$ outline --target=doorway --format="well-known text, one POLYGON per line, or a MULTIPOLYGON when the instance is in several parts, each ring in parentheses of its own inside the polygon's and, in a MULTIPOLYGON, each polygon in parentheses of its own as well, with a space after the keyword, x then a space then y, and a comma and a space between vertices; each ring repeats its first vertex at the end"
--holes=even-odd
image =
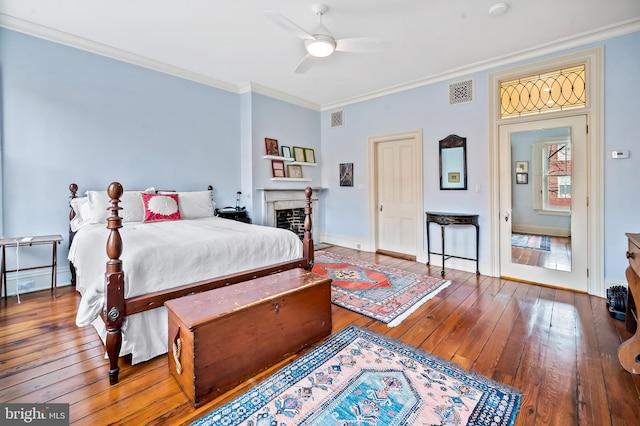
POLYGON ((588 243, 587 174, 587 119, 584 115, 499 125, 500 211, 500 266, 501 276, 518 281, 533 282, 587 292, 589 254, 588 243))
POLYGON ((372 239, 370 246, 376 251, 416 258, 422 254, 424 244, 423 179, 422 130, 378 136, 369 137, 369 182, 370 194, 369 201, 370 235, 372 239))

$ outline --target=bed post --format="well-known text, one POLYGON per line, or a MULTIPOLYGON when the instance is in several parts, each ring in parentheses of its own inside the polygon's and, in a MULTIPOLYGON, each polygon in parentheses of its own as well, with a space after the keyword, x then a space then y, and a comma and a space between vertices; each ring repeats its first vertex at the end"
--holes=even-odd
MULTIPOLYGON (((71 194, 69 198, 70 198, 69 207, 70 207, 69 220, 70 224, 75 217, 75 212, 71 204, 73 200, 77 197, 77 192, 78 188, 77 184, 73 183, 69 185, 69 189, 71 194)), ((73 263, 69 260, 69 264, 71 276, 71 285, 76 288, 76 271, 73 263)), ((75 233, 71 229, 71 225, 69 225, 69 249, 71 246, 75 233)))
POLYGON ((118 360, 122 342, 122 335, 121 328, 125 316, 124 289, 124 274, 120 257, 122 253, 122 240, 118 229, 122 227, 122 220, 118 214, 120 198, 124 192, 121 184, 115 181, 109 185, 107 192, 111 199, 110 216, 107 220, 107 227, 110 231, 106 247, 107 254, 109 258, 106 265, 105 284, 105 294, 106 302, 102 314, 102 318, 105 323, 107 332, 106 341, 106 349, 110 364, 109 378, 111 386, 117 383, 119 373, 118 360))
POLYGON ((312 233, 312 220, 311 216, 312 210, 311 205, 312 187, 306 187, 305 192, 305 201, 306 205, 304 211, 305 216, 304 221, 303 251, 303 256, 307 263, 307 267, 310 271, 312 269, 314 262, 314 251, 312 233))

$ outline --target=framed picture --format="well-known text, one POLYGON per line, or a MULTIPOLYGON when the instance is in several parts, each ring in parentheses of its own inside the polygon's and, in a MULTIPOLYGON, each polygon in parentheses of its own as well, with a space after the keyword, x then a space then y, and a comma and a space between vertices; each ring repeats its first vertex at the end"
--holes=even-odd
POLYGON ((516 173, 528 173, 528 162, 526 161, 518 161, 517 160, 515 169, 516 173))
POLYGON ((280 156, 278 145, 278 141, 276 139, 266 138, 265 139, 266 153, 267 155, 276 156, 280 156))
POLYGON ((272 168, 272 174, 274 178, 281 178, 286 177, 285 173, 284 162, 281 160, 271 160, 272 168))
POLYGON ((339 173, 340 186, 348 186, 353 187, 353 163, 341 163, 340 166, 340 175, 339 173))
POLYGON ((298 162, 305 162, 305 152, 304 148, 296 146, 293 146, 293 158, 298 162))
POLYGON ((287 164, 287 169, 288 177, 291 178, 303 178, 302 170, 302 166, 300 165, 295 165, 289 164, 288 166, 287 164))
POLYGON ((460 181, 460 173, 458 172, 449 172, 448 175, 448 182, 451 183, 459 183, 460 181))
POLYGON ((304 148, 305 161, 308 163, 314 163, 316 162, 315 158, 315 154, 313 149, 309 148, 304 148))
POLYGON ((282 146, 281 148, 283 158, 284 157, 291 158, 291 150, 289 146, 282 146))
POLYGON ((516 173, 516 183, 519 184, 528 184, 528 173, 516 173))

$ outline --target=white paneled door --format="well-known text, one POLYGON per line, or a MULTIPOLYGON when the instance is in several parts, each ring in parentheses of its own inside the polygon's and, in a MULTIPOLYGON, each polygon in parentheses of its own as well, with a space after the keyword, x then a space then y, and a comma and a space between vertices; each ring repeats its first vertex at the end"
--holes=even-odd
POLYGON ((422 212, 422 166, 421 133, 410 133, 397 135, 380 139, 372 139, 375 159, 374 163, 375 209, 377 244, 377 249, 392 252, 416 256, 423 239, 422 212))

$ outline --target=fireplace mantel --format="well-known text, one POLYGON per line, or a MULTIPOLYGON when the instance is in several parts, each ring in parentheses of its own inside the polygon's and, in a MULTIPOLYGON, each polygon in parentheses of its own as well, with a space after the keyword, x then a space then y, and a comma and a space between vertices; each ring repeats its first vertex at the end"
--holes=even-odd
MULTIPOLYGON (((282 189, 258 188, 257 190, 263 192, 263 225, 276 227, 276 211, 279 210, 302 208, 306 207, 306 200, 304 188, 296 189, 282 189)), ((316 240, 315 230, 319 215, 318 200, 319 193, 327 188, 312 188, 312 195, 311 199, 312 203, 312 234, 316 240)))

